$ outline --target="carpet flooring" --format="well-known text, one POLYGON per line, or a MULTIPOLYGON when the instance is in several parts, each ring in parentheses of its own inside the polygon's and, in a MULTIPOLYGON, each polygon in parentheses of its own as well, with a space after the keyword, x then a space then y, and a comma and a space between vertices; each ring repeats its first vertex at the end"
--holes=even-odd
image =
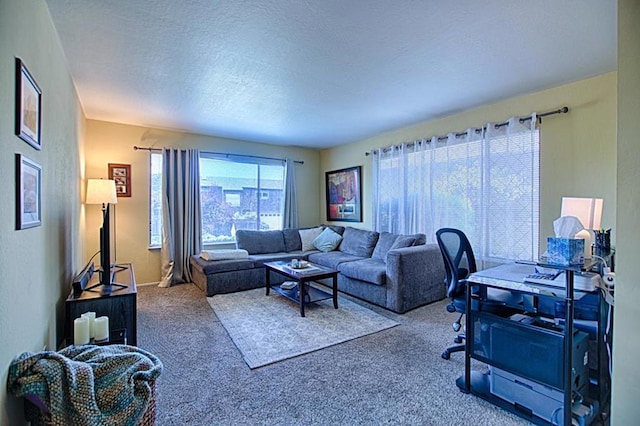
POLYGON ((299 305, 274 291, 267 297, 263 288, 209 297, 207 301, 226 330, 250 368, 256 368, 351 340, 396 326, 397 322, 376 313, 343 297, 339 297, 338 305, 340 309, 334 309, 332 300, 325 300, 306 305, 305 317, 300 316, 299 305))
POLYGON ((443 348, 451 344, 455 334, 451 328, 455 315, 446 312, 444 300, 400 315, 357 301, 370 309, 399 323, 396 327, 256 369, 250 369, 199 289, 193 285, 185 284, 166 288, 138 287, 138 346, 155 353, 163 362, 164 370, 157 382, 157 425, 164 425, 515 425, 526 425, 530 423, 474 396, 460 393, 454 381, 464 370, 463 353, 454 354, 448 362, 440 357, 443 348))

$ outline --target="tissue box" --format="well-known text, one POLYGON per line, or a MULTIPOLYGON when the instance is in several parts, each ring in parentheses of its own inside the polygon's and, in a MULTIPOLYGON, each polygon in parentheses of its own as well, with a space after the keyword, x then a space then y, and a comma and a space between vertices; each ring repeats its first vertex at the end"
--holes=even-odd
POLYGON ((547 259, 548 263, 567 266, 568 265, 584 264, 584 239, 578 238, 547 237, 547 259))

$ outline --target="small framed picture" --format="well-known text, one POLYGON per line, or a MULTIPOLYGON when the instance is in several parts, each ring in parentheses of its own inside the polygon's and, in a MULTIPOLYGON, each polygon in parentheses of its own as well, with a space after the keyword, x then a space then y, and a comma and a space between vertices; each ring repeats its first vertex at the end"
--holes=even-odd
POLYGON ((337 221, 362 222, 362 209, 361 166, 357 166, 350 168, 326 172, 326 197, 327 221, 337 221))
POLYGON ((41 217, 42 213, 41 202, 41 177, 42 173, 40 165, 20 154, 16 154, 16 229, 19 230, 39 226, 41 225, 41 217))
POLYGON ((115 180, 116 189, 116 193, 117 197, 131 197, 131 166, 128 164, 122 164, 108 163, 108 173, 109 179, 115 180))
POLYGON ((37 150, 41 150, 41 111, 42 93, 34 78, 33 78, 24 64, 18 57, 16 61, 15 126, 15 134, 28 143, 37 150))

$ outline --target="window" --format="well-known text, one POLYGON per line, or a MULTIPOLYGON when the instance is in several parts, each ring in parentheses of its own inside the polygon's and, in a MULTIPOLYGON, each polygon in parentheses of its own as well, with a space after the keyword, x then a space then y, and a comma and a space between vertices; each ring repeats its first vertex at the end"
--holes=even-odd
MULTIPOLYGON (((253 157, 229 156, 200 152, 200 193, 202 213, 202 232, 203 244, 228 243, 235 241, 235 231, 239 229, 262 230, 276 230, 282 228, 282 217, 284 205, 284 189, 285 163, 280 160, 257 159, 253 157)), ((150 245, 152 247, 160 247, 162 239, 162 209, 161 198, 162 176, 162 154, 152 152, 151 157, 150 245)))
POLYGON ((278 160, 265 160, 239 156, 228 157, 214 154, 201 153, 200 162, 200 190, 202 210, 202 231, 204 244, 235 241, 235 231, 240 229, 259 230, 274 230, 282 228, 282 217, 284 198, 284 184, 285 168, 283 162, 278 160))
POLYGON ((435 230, 444 227, 454 227, 464 231, 472 244, 477 258, 488 261, 517 260, 533 260, 538 258, 539 232, 539 131, 526 119, 523 124, 516 119, 514 124, 490 129, 480 132, 470 131, 460 135, 450 134, 445 141, 435 139, 378 150, 374 158, 374 230, 400 233, 425 233, 429 242, 435 242, 435 230))
POLYGON ((162 180, 162 153, 151 152, 150 160, 151 164, 150 187, 150 223, 149 246, 153 248, 157 248, 161 246, 162 240, 162 204, 161 200, 162 180))

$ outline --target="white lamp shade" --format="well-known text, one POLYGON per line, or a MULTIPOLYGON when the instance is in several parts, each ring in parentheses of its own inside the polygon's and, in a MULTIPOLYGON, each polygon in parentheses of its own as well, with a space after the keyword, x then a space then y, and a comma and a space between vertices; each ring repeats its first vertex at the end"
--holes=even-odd
POLYGON ((599 198, 590 198, 562 197, 561 216, 573 216, 579 219, 583 226, 587 229, 591 230, 600 229, 601 225, 602 212, 603 208, 603 199, 599 198))
POLYGON ((85 204, 117 204, 117 199, 115 182, 114 180, 100 179, 87 179, 87 186, 86 197, 85 204))

